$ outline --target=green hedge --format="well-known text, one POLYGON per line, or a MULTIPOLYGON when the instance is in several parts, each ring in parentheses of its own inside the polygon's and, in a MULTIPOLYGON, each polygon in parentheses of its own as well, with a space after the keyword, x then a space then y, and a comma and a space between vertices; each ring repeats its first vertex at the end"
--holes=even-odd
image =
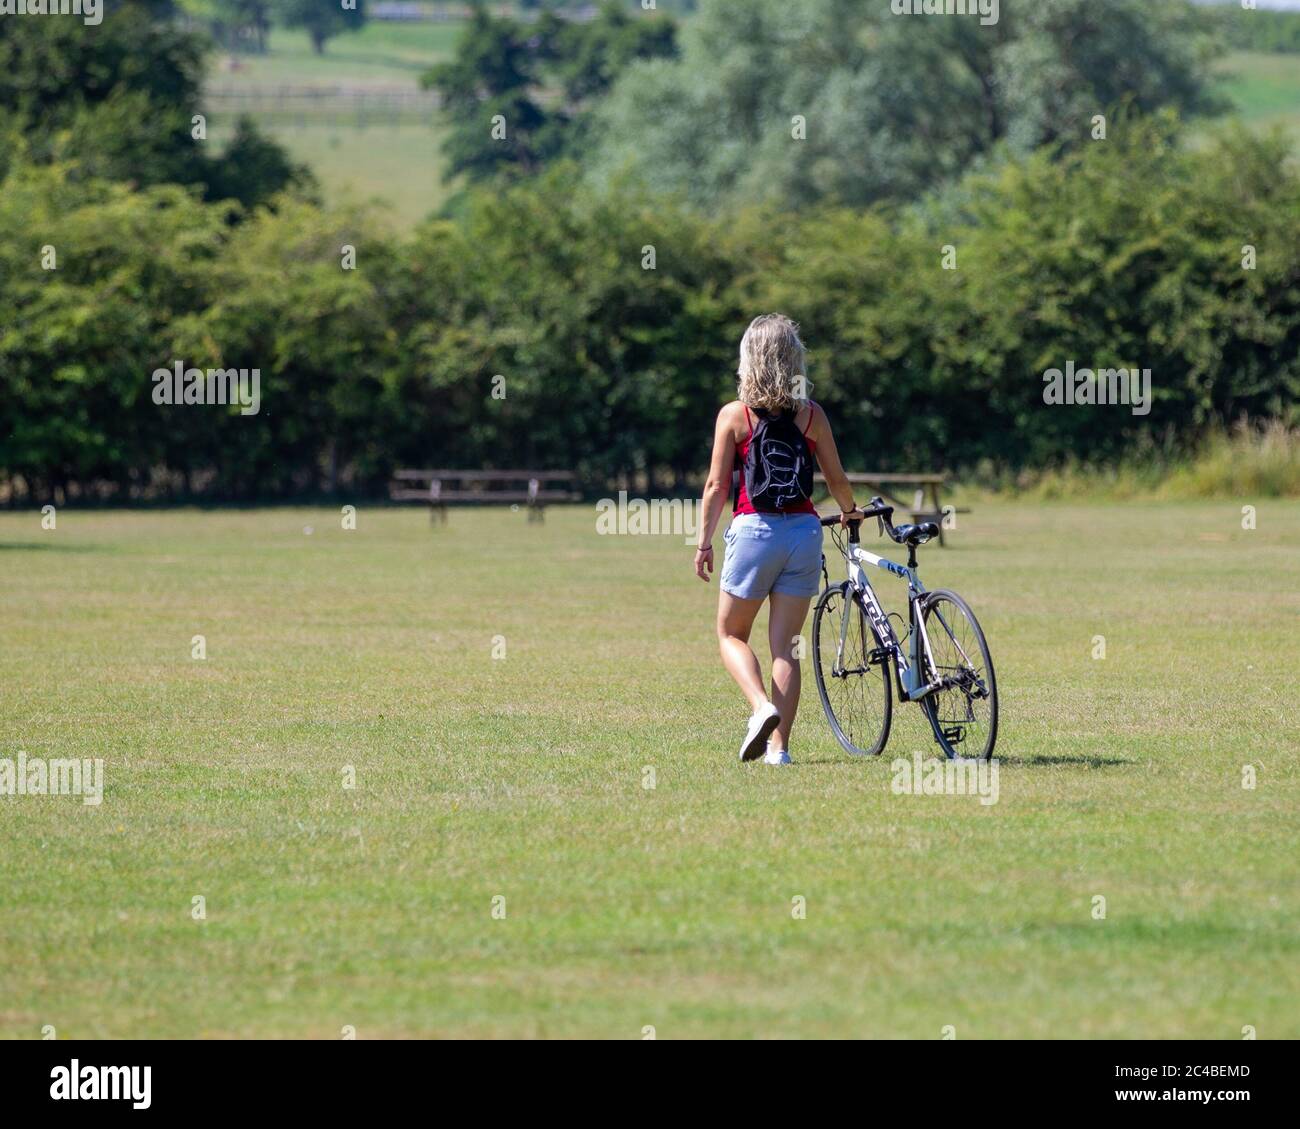
POLYGON ((1237 0, 1228 0, 1221 4, 1200 9, 1199 15, 1209 30, 1222 42, 1241 50, 1277 53, 1300 53, 1300 12, 1263 9, 1243 9, 1237 0))
POLYGON ((831 410, 846 463, 877 468, 1039 467, 1063 460, 1117 460, 1154 441, 1189 445, 1217 422, 1245 415, 1295 421, 1300 394, 1300 184, 1282 141, 1233 132, 1194 152, 1178 148, 1172 123, 1118 119, 1105 140, 1067 156, 1007 160, 915 210, 698 215, 681 201, 644 197, 627 185, 594 196, 564 167, 508 191, 475 193, 462 220, 431 222, 406 241, 392 238, 366 213, 327 212, 289 198, 231 225, 229 211, 167 186, 138 191, 15 160, 0 188, 0 474, 26 501, 69 489, 122 497, 174 490, 225 499, 305 496, 331 490, 377 495, 396 465, 576 467, 594 490, 630 475, 649 475, 655 488, 686 485, 706 463, 713 410, 733 395, 736 343, 753 314, 779 308, 803 323, 815 397, 831 410), (197 367, 259 367, 261 411, 155 405, 151 373, 178 360, 197 367), (1145 366, 1153 372, 1153 410, 1043 404, 1043 372, 1072 360, 1078 367, 1145 366), (343 245, 356 247, 357 270, 341 269, 343 245), (55 248, 57 270, 42 270, 42 247, 55 248), (1242 269, 1245 244, 1256 248, 1257 269, 1242 269), (942 269, 943 247, 955 248, 957 270, 942 269))

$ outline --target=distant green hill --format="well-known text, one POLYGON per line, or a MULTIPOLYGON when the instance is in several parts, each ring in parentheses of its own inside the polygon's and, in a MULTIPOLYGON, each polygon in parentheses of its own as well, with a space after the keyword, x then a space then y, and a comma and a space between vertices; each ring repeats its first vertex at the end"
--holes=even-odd
POLYGON ((419 77, 431 64, 450 57, 463 23, 370 23, 358 33, 330 39, 323 56, 313 52, 306 32, 274 29, 266 55, 215 55, 207 84, 211 139, 220 146, 230 137, 236 115, 244 110, 286 147, 295 159, 309 164, 320 180, 327 201, 380 196, 393 204, 395 222, 408 228, 442 203, 454 188, 443 183, 441 145, 444 134, 429 96, 419 88, 419 77))
MULTIPOLYGON (((430 98, 419 89, 419 75, 433 63, 449 57, 462 30, 462 23, 370 23, 359 33, 330 40, 324 55, 314 55, 306 33, 275 28, 267 55, 215 56, 208 86, 214 95, 209 104, 213 140, 220 145, 228 138, 238 108, 245 108, 296 157, 312 166, 328 199, 381 197, 392 203, 397 224, 407 228, 441 205, 455 188, 442 182, 443 159, 440 149, 444 132, 430 98), (317 96, 301 97, 303 89, 315 89, 317 96)), ((1300 54, 1233 51, 1217 65, 1225 78, 1224 90, 1245 122, 1263 128, 1281 124, 1300 144, 1300 54)))
POLYGON ((1282 127, 1294 141, 1300 153, 1300 54, 1284 54, 1238 51, 1229 53, 1218 63, 1218 69, 1225 77, 1224 92, 1233 103, 1241 119, 1253 128, 1282 127))

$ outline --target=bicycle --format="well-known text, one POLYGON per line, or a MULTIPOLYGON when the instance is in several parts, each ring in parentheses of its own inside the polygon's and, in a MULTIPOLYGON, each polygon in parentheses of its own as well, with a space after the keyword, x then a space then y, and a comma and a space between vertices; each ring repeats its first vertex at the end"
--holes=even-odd
MULTIPOLYGON (((848 544, 835 532, 832 536, 847 565, 848 579, 831 586, 823 554, 822 566, 827 585, 817 600, 813 622, 813 645, 817 688, 829 723, 840 745, 851 754, 876 756, 883 751, 892 725, 893 693, 888 670, 892 666, 899 700, 919 703, 941 748, 950 759, 990 759, 997 739, 998 703, 995 674, 986 639, 971 609, 959 595, 949 589, 926 590, 917 573, 916 549, 939 534, 935 522, 893 527, 893 509, 876 496, 864 512, 864 518, 876 517, 879 533, 908 548, 907 566, 863 550, 859 542, 860 521, 848 522, 848 544), (875 566, 908 582, 909 619, 903 645, 866 576, 863 565, 875 566)), ((821 519, 822 526, 840 526, 839 516, 821 519)))

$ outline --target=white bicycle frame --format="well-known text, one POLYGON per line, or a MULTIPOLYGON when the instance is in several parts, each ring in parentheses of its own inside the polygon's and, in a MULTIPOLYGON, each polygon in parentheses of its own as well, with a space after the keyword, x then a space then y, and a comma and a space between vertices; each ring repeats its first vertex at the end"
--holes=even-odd
MULTIPOLYGON (((850 543, 844 552, 848 568, 848 581, 851 589, 861 600, 880 640, 893 658, 900 697, 903 701, 916 701, 944 685, 942 679, 922 685, 920 680, 923 667, 920 660, 922 647, 930 670, 937 671, 920 607, 926 591, 915 569, 866 551, 857 544, 850 543), (863 565, 876 567, 908 581, 910 655, 905 654, 890 621, 865 574, 863 565)), ((846 601, 841 623, 835 668, 842 669, 842 660, 850 617, 851 601, 846 601)), ((965 662, 970 661, 954 638, 965 662)))

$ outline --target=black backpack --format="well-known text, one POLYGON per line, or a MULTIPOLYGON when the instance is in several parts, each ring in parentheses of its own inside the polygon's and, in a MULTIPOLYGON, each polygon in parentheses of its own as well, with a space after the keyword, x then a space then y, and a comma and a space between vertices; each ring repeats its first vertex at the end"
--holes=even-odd
POLYGON ((763 512, 774 512, 790 508, 812 497, 814 485, 812 453, 804 436, 797 426, 795 415, 790 413, 774 415, 762 409, 752 409, 756 417, 742 469, 747 496, 754 509, 763 512))

